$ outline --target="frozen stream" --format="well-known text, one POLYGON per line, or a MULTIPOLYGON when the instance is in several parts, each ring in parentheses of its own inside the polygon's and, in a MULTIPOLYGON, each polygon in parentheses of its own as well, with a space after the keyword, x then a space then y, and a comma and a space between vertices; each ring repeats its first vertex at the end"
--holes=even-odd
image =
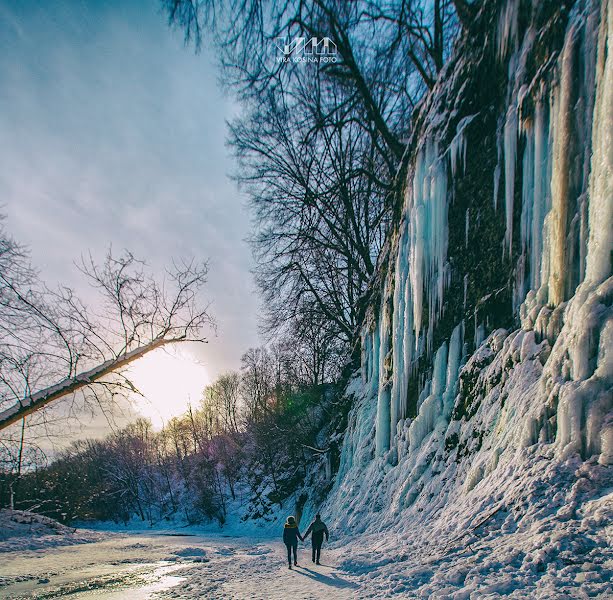
POLYGON ((149 598, 259 598, 263 599, 286 598, 352 598, 359 586, 334 568, 334 552, 328 554, 325 564, 318 566, 312 565, 306 546, 299 550, 302 566, 290 572, 286 567, 283 548, 279 541, 227 537, 216 535, 207 536, 132 533, 128 534, 111 534, 91 543, 0 553, 0 597, 13 599, 30 598, 66 598, 82 600, 98 598, 117 600, 143 600, 149 598))

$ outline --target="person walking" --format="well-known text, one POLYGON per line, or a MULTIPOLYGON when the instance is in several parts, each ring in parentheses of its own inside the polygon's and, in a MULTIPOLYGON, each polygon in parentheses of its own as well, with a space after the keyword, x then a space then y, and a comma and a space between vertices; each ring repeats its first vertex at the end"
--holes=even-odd
POLYGON ((306 539, 311 532, 312 546, 312 561, 318 565, 320 564, 321 547, 322 547, 324 535, 327 543, 329 539, 329 532, 327 526, 321 519, 321 515, 317 514, 314 521, 310 525, 305 534, 303 539, 306 539))
POLYGON ((284 527, 283 536, 283 540, 287 548, 288 561, 289 565, 289 569, 292 569, 292 551, 293 549, 294 566, 298 566, 297 559, 297 551, 298 539, 304 542, 304 538, 301 535, 298 529, 298 524, 293 516, 288 516, 284 527))

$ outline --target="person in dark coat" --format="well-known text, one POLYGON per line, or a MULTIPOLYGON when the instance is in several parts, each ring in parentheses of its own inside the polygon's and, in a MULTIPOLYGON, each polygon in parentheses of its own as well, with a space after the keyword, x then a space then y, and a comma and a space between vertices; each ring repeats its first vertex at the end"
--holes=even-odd
POLYGON ((289 568, 292 568, 291 554, 293 549, 294 565, 297 566, 297 552, 298 538, 302 541, 304 540, 299 531, 297 522, 293 516, 289 516, 285 524, 283 534, 283 540, 287 548, 289 568))
POLYGON ((329 539, 329 532, 327 526, 321 519, 320 514, 317 514, 314 521, 312 522, 304 535, 305 540, 311 532, 312 540, 312 561, 319 565, 320 563, 321 548, 323 543, 324 535, 326 539, 326 543, 329 539))

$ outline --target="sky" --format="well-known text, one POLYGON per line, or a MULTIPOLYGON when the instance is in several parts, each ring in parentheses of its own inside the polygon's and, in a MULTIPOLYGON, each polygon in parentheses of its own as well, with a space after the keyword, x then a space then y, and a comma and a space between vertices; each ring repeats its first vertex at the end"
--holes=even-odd
POLYGON ((182 32, 171 30, 157 0, 0 0, 0 205, 8 232, 31 250, 32 261, 48 284, 65 283, 79 288, 81 284, 73 262, 88 251, 101 260, 110 244, 116 252, 127 248, 160 273, 173 257, 192 257, 209 260, 209 277, 202 301, 208 301, 219 329, 206 346, 193 346, 150 357, 135 365, 137 385, 150 388, 154 411, 141 410, 159 422, 161 397, 170 393, 159 377, 161 372, 178 381, 170 407, 163 407, 164 419, 194 398, 206 383, 224 371, 239 368, 241 353, 258 343, 257 324, 258 300, 250 270, 252 266, 248 245, 249 219, 244 200, 228 176, 235 167, 225 143, 226 122, 238 109, 220 90, 213 49, 206 47, 197 55, 183 44, 182 32))

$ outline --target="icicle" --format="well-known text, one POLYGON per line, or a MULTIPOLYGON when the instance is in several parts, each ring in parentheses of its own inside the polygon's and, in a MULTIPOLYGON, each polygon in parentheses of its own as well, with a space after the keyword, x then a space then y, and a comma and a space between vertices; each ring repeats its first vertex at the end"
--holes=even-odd
POLYGON ((370 382, 370 362, 371 340, 371 334, 367 331, 362 331, 361 358, 361 372, 362 382, 364 385, 370 382))
POLYGON ((592 151, 591 172, 589 184, 589 234, 586 264, 586 280, 593 284, 600 283, 611 275, 611 250, 613 246, 613 57, 613 0, 603 0, 599 36, 596 81, 596 97, 594 109, 592 133, 592 151))
POLYGON ((537 101, 535 108, 534 131, 533 140, 534 144, 533 193, 534 194, 530 237, 531 241, 530 264, 530 283, 531 289, 537 290, 541 284, 541 264, 543 249, 544 219, 549 207, 547 203, 549 183, 547 131, 547 126, 545 122, 544 108, 541 101, 537 101))
POLYGON ((379 328, 379 366, 378 371, 379 377, 377 401, 376 444, 376 449, 377 455, 382 455, 389 449, 390 439, 390 387, 387 377, 388 369, 386 363, 390 346, 390 341, 391 319, 388 297, 389 291, 389 278, 386 278, 382 300, 379 328))
POLYGON ((531 252, 532 224, 532 216, 534 200, 534 136, 532 122, 529 120, 521 123, 522 130, 525 140, 524 150, 522 160, 522 206, 520 224, 520 254, 516 268, 516 279, 513 292, 513 304, 514 312, 520 306, 526 295, 526 286, 529 275, 528 256, 531 252))
POLYGON ((425 150, 418 154, 413 180, 413 202, 409 219, 409 229, 410 243, 409 260, 415 341, 416 345, 420 335, 423 311, 423 293, 427 293, 429 309, 429 339, 432 333, 434 324, 440 314, 447 277, 445 265, 447 256, 448 236, 447 213, 447 175, 444 163, 439 156, 437 145, 427 141, 425 150))
POLYGON ((446 388, 443 397, 443 402, 442 413, 445 419, 448 420, 453 408, 456 393, 458 376, 463 344, 462 335, 463 325, 459 324, 454 329, 450 339, 447 363, 446 380, 446 388))
POLYGON ((413 326, 412 313, 408 307, 412 306, 411 289, 411 283, 407 274, 404 291, 405 297, 405 307, 407 307, 405 311, 405 324, 403 342, 404 366, 401 389, 400 388, 401 408, 400 417, 405 418, 407 414, 407 394, 409 378, 412 374, 413 350, 415 345, 413 333, 413 326))
POLYGON ((372 334, 372 347, 370 352, 371 370, 370 380, 371 388, 371 392, 374 396, 378 394, 379 384, 380 341, 379 326, 377 323, 372 334))
POLYGON ((447 344, 445 341, 437 351, 435 356, 431 384, 429 387, 430 392, 427 398, 420 403, 418 415, 411 423, 409 430, 409 453, 413 452, 421 443, 428 434, 433 431, 437 420, 441 414, 442 410, 442 397, 446 386, 447 364, 447 344))
POLYGON ((423 282, 424 245, 423 204, 422 195, 423 181, 425 177, 424 156, 423 151, 418 153, 413 180, 413 202, 409 219, 411 244, 410 261, 410 267, 413 303, 413 318, 416 337, 416 343, 419 338, 421 326, 422 314, 423 282))
POLYGON ((501 172, 500 163, 499 161, 495 168, 494 173, 494 187, 493 200, 493 204, 495 211, 497 208, 497 203, 499 191, 501 172))
POLYGON ((507 112, 504 128, 504 157, 505 179, 505 215, 506 223, 505 248, 510 256, 511 255, 513 231, 513 212, 515 188, 515 173, 517 146, 517 137, 518 127, 517 106, 511 105, 507 112))
POLYGON ((436 354, 435 357, 433 369, 431 394, 441 398, 446 386, 447 349, 447 343, 443 342, 436 354))
POLYGON ((464 170, 466 166, 466 156, 467 146, 465 134, 466 127, 474 120, 474 118, 478 115, 474 114, 463 118, 458 122, 455 135, 449 146, 449 157, 452 177, 455 177, 460 158, 464 170))
POLYGON ((498 60, 501 61, 505 58, 509 50, 509 46, 512 42, 515 48, 517 44, 517 30, 518 20, 519 0, 507 0, 503 10, 500 12, 498 24, 497 37, 498 44, 497 53, 498 60))
POLYGON ((553 167, 551 183, 552 201, 552 208, 550 217, 549 244, 550 260, 548 290, 550 303, 556 305, 564 300, 564 292, 565 274, 567 269, 565 253, 567 230, 568 193, 570 166, 570 155, 569 150, 571 130, 572 108, 572 91, 574 83, 573 56, 576 36, 574 26, 567 34, 562 54, 561 63, 560 86, 555 105, 555 119, 552 123, 553 130, 553 167))
POLYGON ((485 338, 485 328, 483 324, 477 324, 476 318, 475 314, 475 324, 474 343, 474 347, 479 348, 483 342, 485 338))
POLYGON ((392 437, 397 429, 397 425, 403 411, 404 399, 403 395, 405 366, 404 333, 407 327, 406 319, 407 309, 405 292, 408 275, 408 226, 403 221, 398 247, 395 274, 395 283, 393 305, 392 347, 393 357, 393 376, 391 393, 390 424, 390 430, 392 437))

